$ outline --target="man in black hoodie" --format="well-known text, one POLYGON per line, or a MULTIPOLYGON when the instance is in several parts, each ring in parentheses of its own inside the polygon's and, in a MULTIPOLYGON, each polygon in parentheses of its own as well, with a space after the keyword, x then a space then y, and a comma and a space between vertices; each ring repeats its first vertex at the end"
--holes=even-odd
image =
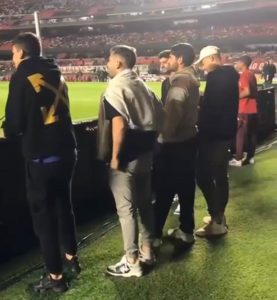
POLYGON ((77 249, 74 215, 71 202, 71 181, 76 160, 76 142, 70 115, 67 88, 60 71, 53 61, 40 57, 41 47, 37 36, 31 33, 24 33, 17 36, 12 43, 13 62, 16 69, 10 81, 8 98, 6 106, 6 118, 4 129, 6 137, 20 136, 22 140, 23 155, 26 161, 26 175, 27 195, 33 220, 34 231, 39 238, 43 257, 48 271, 34 287, 35 291, 52 290, 56 292, 63 292, 67 290, 68 286, 63 274, 63 261, 60 254, 60 245, 65 249, 64 259, 71 271, 77 273, 81 271, 76 253, 77 249))
POLYGON ((236 137, 239 93, 238 86, 239 75, 232 66, 223 66, 221 60, 220 49, 214 46, 207 46, 201 50, 199 59, 196 63, 201 65, 202 69, 208 73, 207 77, 206 86, 203 99, 200 105, 198 124, 199 134, 199 151, 197 177, 198 184, 203 193, 207 203, 210 216, 203 219, 206 225, 196 231, 196 235, 200 237, 206 237, 227 234, 227 228, 224 212, 227 205, 229 193, 228 172, 229 149, 232 141, 236 137))

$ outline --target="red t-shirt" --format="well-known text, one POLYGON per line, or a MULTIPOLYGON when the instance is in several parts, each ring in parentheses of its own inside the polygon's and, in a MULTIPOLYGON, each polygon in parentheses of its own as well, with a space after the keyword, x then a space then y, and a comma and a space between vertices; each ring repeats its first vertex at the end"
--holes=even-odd
POLYGON ((249 97, 240 99, 239 104, 239 113, 250 114, 256 114, 257 112, 257 93, 258 95, 257 88, 257 83, 255 75, 249 70, 245 70, 240 76, 239 83, 239 88, 240 92, 249 86, 250 90, 250 95, 249 97))

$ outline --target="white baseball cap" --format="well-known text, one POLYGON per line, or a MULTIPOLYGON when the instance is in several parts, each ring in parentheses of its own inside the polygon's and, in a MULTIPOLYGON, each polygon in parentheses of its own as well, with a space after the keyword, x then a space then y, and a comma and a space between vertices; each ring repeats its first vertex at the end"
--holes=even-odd
POLYGON ((203 48, 200 52, 199 59, 193 64, 200 64, 203 59, 212 55, 220 54, 220 49, 216 46, 207 46, 203 48))

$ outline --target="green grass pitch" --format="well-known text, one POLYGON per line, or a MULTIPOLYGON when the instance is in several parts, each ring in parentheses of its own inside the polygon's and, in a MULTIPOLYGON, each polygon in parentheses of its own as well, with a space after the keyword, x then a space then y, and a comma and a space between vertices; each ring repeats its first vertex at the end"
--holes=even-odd
MULTIPOLYGON (((92 82, 79 82, 73 83, 69 82, 68 84, 71 110, 72 118, 75 122, 87 119, 96 118, 98 114, 99 99, 100 99, 102 93, 105 91, 106 83, 92 82)), ((8 82, 0 82, 0 117, 4 116, 5 107, 8 91, 8 82)), ((148 85, 156 94, 159 98, 160 96, 161 82, 149 82, 148 85)), ((203 82, 201 85, 201 91, 205 87, 203 82)))

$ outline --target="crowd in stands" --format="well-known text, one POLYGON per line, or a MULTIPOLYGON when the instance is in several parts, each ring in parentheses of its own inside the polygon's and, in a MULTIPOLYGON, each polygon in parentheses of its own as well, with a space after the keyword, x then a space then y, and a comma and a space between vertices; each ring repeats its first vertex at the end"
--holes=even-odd
MULTIPOLYGON (((233 39, 242 39, 254 37, 277 37, 277 24, 258 24, 257 23, 244 25, 223 27, 214 27, 199 29, 184 29, 149 32, 140 32, 111 34, 85 34, 87 35, 73 34, 43 39, 43 46, 47 49, 56 48, 71 49, 74 51, 77 49, 92 49, 97 46, 98 47, 109 48, 114 45, 119 44, 128 44, 137 46, 144 45, 148 45, 160 43, 165 45, 166 43, 173 44, 179 42, 192 42, 196 40, 207 42, 215 42, 216 40, 233 39)), ((9 40, 4 42, 0 43, 0 50, 9 50, 10 44, 9 40)))
POLYGON ((0 16, 3 15, 28 14, 32 13, 36 10, 44 11, 50 8, 61 9, 69 9, 73 11, 83 9, 92 9, 96 12, 98 8, 109 7, 119 8, 127 5, 130 7, 134 6, 139 7, 144 7, 148 5, 154 5, 166 7, 169 7, 175 4, 182 3, 186 2, 183 0, 175 0, 171 1, 165 0, 81 0, 83 1, 75 0, 43 0, 39 1, 31 0, 0 0, 0 16))

